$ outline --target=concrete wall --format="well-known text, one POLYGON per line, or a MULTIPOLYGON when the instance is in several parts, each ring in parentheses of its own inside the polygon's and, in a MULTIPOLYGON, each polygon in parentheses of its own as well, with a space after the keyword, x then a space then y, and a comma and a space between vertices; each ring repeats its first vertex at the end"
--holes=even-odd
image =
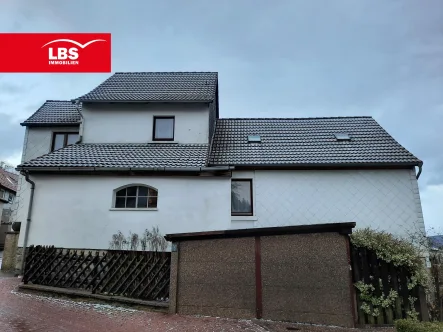
MULTIPOLYGON (((334 325, 352 327, 354 323, 352 303, 354 299, 351 293, 351 278, 349 270, 346 237, 337 233, 323 233, 319 234, 297 234, 260 237, 261 267, 262 313, 262 319, 334 325)), ((173 252, 171 269, 170 312, 184 314, 250 319, 255 318, 259 301, 255 295, 261 290, 256 281, 256 273, 257 269, 255 252, 256 244, 254 237, 197 240, 178 242, 178 252, 173 252)))
POLYGON ((225 317, 243 318, 247 319, 255 317, 255 271, 254 238, 249 238, 209 240, 181 242, 179 246, 179 257, 177 291, 177 312, 181 314, 192 314, 225 317))
MULTIPOLYGON (((32 222, 30 226, 28 245, 52 245, 69 248, 84 248, 107 249, 112 236, 120 230, 127 235, 131 232, 140 234, 145 230, 157 225, 162 234, 180 232, 212 230, 229 228, 230 216, 230 178, 168 177, 142 177, 72 176, 31 176, 36 184, 32 222), (158 189, 158 208, 154 210, 117 211, 112 209, 114 189, 128 184, 145 184, 158 189)), ((24 230, 20 237, 19 246, 23 245, 24 230)), ((21 230, 27 226, 22 221, 21 230)))
POLYGON ((8 224, 0 224, 0 250, 2 247, 3 249, 5 244, 6 234, 9 230, 10 231, 11 226, 8 224))
POLYGON ((209 131, 209 106, 206 104, 155 104, 151 103, 149 104, 132 104, 122 105, 118 104, 110 105, 95 105, 85 104, 82 108, 82 113, 84 117, 83 140, 84 143, 143 143, 152 142, 153 134, 153 116, 175 116, 174 141, 180 143, 208 143, 209 131))
POLYGON ((232 217, 232 228, 266 227, 337 222, 357 222, 357 228, 369 227, 376 229, 390 232, 399 236, 406 236, 410 233, 424 232, 424 223, 415 170, 324 170, 276 171, 234 172, 233 178, 253 178, 254 217, 232 217))
POLYGON ((6 271, 14 271, 16 262, 17 243, 19 236, 18 232, 8 232, 6 235, 5 245, 3 255, 1 270, 6 271))
POLYGON ((350 283, 348 257, 345 237, 336 233, 327 233, 323 234, 308 234, 273 236, 266 236, 261 238, 262 261, 263 305, 263 318, 272 320, 289 321, 346 326, 353 326, 353 320, 351 300, 353 298, 350 289, 350 283))

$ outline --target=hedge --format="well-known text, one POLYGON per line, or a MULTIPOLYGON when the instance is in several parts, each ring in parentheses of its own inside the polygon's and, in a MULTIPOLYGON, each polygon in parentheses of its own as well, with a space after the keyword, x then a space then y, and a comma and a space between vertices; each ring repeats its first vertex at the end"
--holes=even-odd
POLYGON ((415 320, 407 319, 401 319, 403 320, 398 320, 395 322, 396 330, 398 332, 443 332, 443 322, 420 322, 415 320))

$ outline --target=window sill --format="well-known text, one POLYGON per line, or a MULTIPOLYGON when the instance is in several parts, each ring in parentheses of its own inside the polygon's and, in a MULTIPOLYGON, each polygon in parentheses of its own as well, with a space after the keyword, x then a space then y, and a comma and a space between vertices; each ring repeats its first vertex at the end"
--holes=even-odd
POLYGON ((160 144, 168 144, 166 143, 173 144, 178 144, 179 142, 175 140, 153 140, 147 143, 155 144, 159 143, 160 144))
POLYGON ((108 210, 113 211, 156 211, 159 209, 157 208, 111 208, 108 210))
POLYGON ((257 216, 231 216, 231 221, 256 221, 258 220, 257 216))

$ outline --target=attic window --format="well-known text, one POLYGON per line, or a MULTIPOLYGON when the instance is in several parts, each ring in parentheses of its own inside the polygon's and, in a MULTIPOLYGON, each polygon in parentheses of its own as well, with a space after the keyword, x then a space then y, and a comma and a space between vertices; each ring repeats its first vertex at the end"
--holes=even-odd
POLYGON ((336 133, 334 134, 337 141, 350 141, 351 139, 349 135, 350 134, 344 133, 336 133))
POLYGON ((261 136, 259 135, 249 135, 248 138, 248 143, 260 143, 261 141, 261 136))

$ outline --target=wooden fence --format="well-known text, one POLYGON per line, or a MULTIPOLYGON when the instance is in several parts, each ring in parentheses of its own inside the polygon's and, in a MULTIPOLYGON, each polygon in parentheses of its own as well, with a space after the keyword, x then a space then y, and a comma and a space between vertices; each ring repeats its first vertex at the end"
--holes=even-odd
POLYGON ((97 294, 129 297, 143 300, 160 301, 168 301, 169 297, 170 259, 170 252, 108 250, 106 251, 56 248, 48 246, 32 246, 27 249, 23 280, 24 284, 30 283, 35 284, 56 287, 86 290, 97 294))
POLYGON ((410 274, 405 267, 396 267, 393 263, 388 263, 378 258, 375 252, 362 248, 351 246, 353 279, 354 282, 362 281, 366 284, 370 284, 374 287, 376 296, 379 297, 382 295, 387 296, 391 289, 395 290, 399 295, 393 307, 382 308, 378 316, 368 315, 361 308, 362 303, 358 289, 356 289, 358 320, 359 324, 374 324, 378 325, 387 324, 393 324, 396 319, 406 318, 408 312, 412 309, 419 313, 419 319, 424 320, 428 319, 426 304, 426 300, 423 288, 418 286, 409 291, 407 284, 410 280, 410 274), (414 308, 411 308, 409 297, 415 297, 414 308))

